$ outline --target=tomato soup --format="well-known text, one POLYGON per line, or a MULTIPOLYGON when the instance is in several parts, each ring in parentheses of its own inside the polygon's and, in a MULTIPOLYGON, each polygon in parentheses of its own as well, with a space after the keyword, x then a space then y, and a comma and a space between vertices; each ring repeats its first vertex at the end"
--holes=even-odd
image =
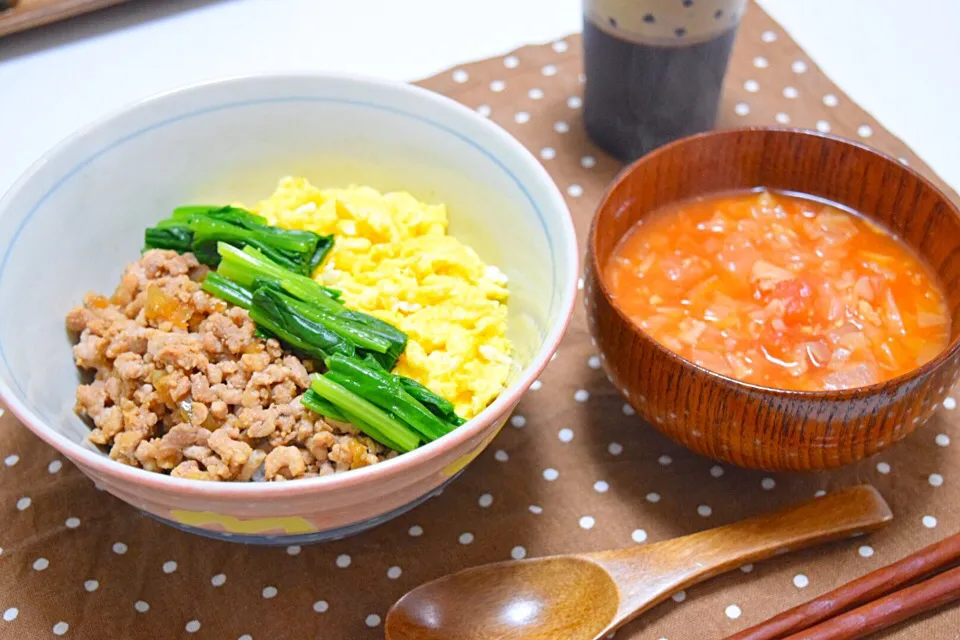
POLYGON ((904 243, 888 231, 859 216, 817 200, 780 193, 753 191, 684 202, 656 212, 636 225, 621 241, 606 267, 606 278, 615 301, 639 327, 676 354, 715 372, 766 387, 812 391, 860 387, 896 377, 932 359, 948 345, 950 321, 941 289, 934 275, 904 243))

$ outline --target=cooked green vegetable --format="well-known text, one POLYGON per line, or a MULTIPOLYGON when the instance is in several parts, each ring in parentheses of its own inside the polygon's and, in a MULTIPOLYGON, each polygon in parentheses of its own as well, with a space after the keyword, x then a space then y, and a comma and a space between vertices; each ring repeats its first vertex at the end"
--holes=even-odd
POLYGON ((356 355, 356 347, 351 341, 339 333, 296 312, 291 305, 292 299, 274 284, 261 284, 253 291, 252 306, 249 310, 251 319, 285 342, 316 359, 321 360, 332 354, 338 353, 350 356, 356 355))
MULTIPOLYGON (((334 297, 339 294, 321 285, 311 278, 291 272, 272 262, 255 248, 248 247, 241 251, 222 242, 217 248, 222 259, 216 273, 221 278, 254 292, 253 307, 270 304, 270 308, 260 308, 258 316, 272 318, 272 323, 299 337, 301 341, 326 350, 329 341, 313 342, 310 336, 317 332, 317 326, 334 332, 352 345, 354 350, 338 349, 325 352, 325 357, 334 353, 356 354, 361 358, 368 354, 387 370, 391 370, 407 345, 407 335, 389 324, 372 316, 347 309, 334 297), (269 301, 263 296, 258 299, 255 293, 270 287, 269 301)), ((224 289, 227 294, 235 293, 224 289)), ((215 289, 210 292, 219 295, 215 289)))
POLYGON ((400 452, 408 452, 417 447, 420 440, 416 434, 401 422, 375 405, 325 376, 315 375, 311 387, 315 393, 336 406, 352 423, 372 438, 400 452))
POLYGON ((416 381, 402 376, 395 376, 407 393, 418 401, 439 418, 455 427, 461 426, 466 420, 456 414, 454 404, 434 393, 416 381))
POLYGON ((200 262, 212 266, 217 266, 220 260, 217 243, 226 243, 238 247, 251 247, 257 249, 277 265, 303 275, 309 275, 319 266, 333 245, 333 235, 321 236, 312 232, 279 228, 268 225, 265 219, 240 208, 230 207, 187 206, 175 209, 171 216, 145 231, 145 249, 171 249, 181 253, 192 251, 200 262))
POLYGON ((218 243, 217 250, 221 260, 217 269, 220 275, 236 283, 251 289, 255 287, 258 281, 275 283, 291 295, 303 301, 325 308, 335 310, 343 309, 342 305, 334 299, 334 294, 329 290, 308 276, 293 272, 274 262, 258 249, 250 247, 241 250, 227 243, 218 243))
POLYGON ((253 292, 249 289, 225 278, 216 272, 208 272, 202 285, 203 290, 228 302, 248 310, 252 307, 253 292))
POLYGON ((372 331, 346 314, 334 314, 286 295, 290 307, 301 315, 343 335, 360 347, 385 355, 394 345, 391 341, 372 331))
POLYGON ((347 422, 348 420, 338 408, 330 402, 326 400, 310 388, 301 396, 301 404, 308 409, 334 421, 347 422))
POLYGON ((393 415, 419 434, 423 440, 429 442, 441 437, 458 426, 445 423, 406 391, 399 377, 365 366, 359 361, 338 355, 332 355, 324 361, 329 371, 324 376, 393 415))

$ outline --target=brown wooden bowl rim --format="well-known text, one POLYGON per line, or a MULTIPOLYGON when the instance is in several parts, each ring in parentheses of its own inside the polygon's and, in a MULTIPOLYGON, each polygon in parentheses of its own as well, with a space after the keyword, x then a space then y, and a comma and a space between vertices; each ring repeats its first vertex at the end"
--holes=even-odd
POLYGON ((604 270, 599 263, 597 247, 597 229, 601 212, 605 210, 613 193, 638 167, 654 158, 699 139, 746 133, 771 133, 798 136, 807 136, 831 140, 841 144, 878 157, 910 174, 933 192, 954 216, 960 220, 960 209, 948 198, 944 192, 919 172, 890 155, 857 141, 805 128, 773 126, 750 126, 744 127, 709 131, 691 135, 668 143, 635 160, 621 169, 604 191, 592 221, 587 243, 590 263, 595 275, 596 285, 622 321, 669 358, 729 384, 751 392, 809 400, 844 400, 901 386, 915 379, 925 376, 946 364, 960 352, 960 334, 936 357, 924 364, 896 377, 869 385, 847 389, 810 391, 783 389, 750 383, 721 374, 690 361, 667 348, 636 324, 623 310, 609 291, 605 279, 604 270))

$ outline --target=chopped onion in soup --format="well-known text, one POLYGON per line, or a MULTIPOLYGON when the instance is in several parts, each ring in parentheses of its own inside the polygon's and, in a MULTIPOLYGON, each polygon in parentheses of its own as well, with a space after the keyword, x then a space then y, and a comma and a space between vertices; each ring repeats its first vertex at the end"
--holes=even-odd
POLYGON ((866 386, 901 375, 934 358, 948 345, 951 320, 937 278, 901 240, 875 223, 821 201, 763 190, 688 201, 653 213, 635 226, 620 242, 605 270, 615 301, 638 326, 670 350, 699 365, 722 374, 759 385, 792 390, 832 390, 866 386))

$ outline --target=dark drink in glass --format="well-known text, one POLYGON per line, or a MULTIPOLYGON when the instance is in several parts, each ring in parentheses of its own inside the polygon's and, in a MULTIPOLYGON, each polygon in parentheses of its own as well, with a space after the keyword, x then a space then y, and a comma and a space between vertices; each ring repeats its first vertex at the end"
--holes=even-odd
POLYGON ((712 129, 715 123, 722 85, 738 25, 747 0, 584 0, 584 25, 583 36, 585 75, 584 119, 588 133, 595 143, 620 160, 629 162, 666 143, 685 136, 712 129))

